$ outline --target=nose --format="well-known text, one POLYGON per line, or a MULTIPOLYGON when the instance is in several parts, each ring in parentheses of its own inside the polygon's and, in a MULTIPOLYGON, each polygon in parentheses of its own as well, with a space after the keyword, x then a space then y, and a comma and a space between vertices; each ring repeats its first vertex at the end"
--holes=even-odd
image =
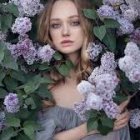
POLYGON ((62 30, 62 35, 65 36, 69 36, 70 34, 70 29, 68 25, 69 24, 64 24, 62 30))

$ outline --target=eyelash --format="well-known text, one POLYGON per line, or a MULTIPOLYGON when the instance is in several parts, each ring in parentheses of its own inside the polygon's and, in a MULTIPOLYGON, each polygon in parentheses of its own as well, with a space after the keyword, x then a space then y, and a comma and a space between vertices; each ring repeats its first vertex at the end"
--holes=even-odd
MULTIPOLYGON (((58 29, 61 25, 60 23, 54 23, 49 26, 54 29, 58 29)), ((72 21, 71 23, 70 21, 70 25, 75 26, 79 26, 80 25, 80 21, 72 21)))

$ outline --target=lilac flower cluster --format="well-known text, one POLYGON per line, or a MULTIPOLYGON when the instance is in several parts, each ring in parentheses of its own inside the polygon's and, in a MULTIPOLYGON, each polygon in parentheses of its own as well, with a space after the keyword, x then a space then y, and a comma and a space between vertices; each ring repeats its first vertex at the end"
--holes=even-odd
POLYGON ((136 43, 132 42, 128 42, 126 47, 124 51, 125 55, 124 57, 119 59, 119 68, 123 71, 124 71, 129 80, 133 83, 140 82, 140 50, 136 43))
MULTIPOLYGON (((114 102, 113 101, 113 97, 116 95, 115 90, 116 86, 118 85, 119 79, 118 79, 116 74, 115 71, 117 65, 116 64, 115 59, 113 54, 109 52, 108 52, 104 54, 101 59, 102 60, 101 63, 100 67, 96 67, 88 78, 88 81, 82 81, 82 82, 78 84, 77 88, 80 93, 84 95, 85 106, 86 110, 94 109, 98 111, 103 110, 105 111, 106 115, 110 118, 116 118, 119 113, 119 109, 117 104, 114 102)), ((75 109, 78 114, 78 109, 75 105, 75 109)), ((79 103, 79 106, 81 106, 81 103, 79 103)), ((82 114, 78 115, 81 116, 81 115, 82 114)), ((84 113, 83 114, 84 116, 84 113)))
POLYGON ((19 11, 19 15, 21 16, 25 16, 32 17, 39 13, 40 13, 41 9, 42 11, 44 7, 43 4, 40 3, 40 0, 10 0, 10 4, 11 2, 14 3, 16 5, 17 5, 19 11))
POLYGON ((7 112, 11 113, 15 113, 19 111, 20 105, 19 100, 17 94, 13 93, 9 93, 5 98, 4 100, 4 104, 6 107, 7 112))
POLYGON ((19 42, 16 44, 10 44, 8 45, 8 49, 9 49, 13 57, 17 60, 19 58, 23 57, 25 61, 26 61, 28 65, 32 65, 34 62, 41 61, 42 63, 47 62, 49 63, 52 58, 54 53, 55 53, 55 49, 54 51, 49 44, 47 45, 42 46, 40 45, 33 44, 32 40, 29 39, 28 35, 25 34, 24 36, 19 36, 19 42))
POLYGON ((130 118, 130 126, 134 128, 136 128, 140 127, 140 110, 139 109, 135 109, 131 111, 130 118))
POLYGON ((140 27, 138 28, 136 28, 130 36, 130 41, 134 42, 139 45, 140 45, 140 27))
POLYGON ((0 111, 0 131, 4 128, 5 120, 5 112, 4 111, 0 111))
POLYGON ((27 33, 27 32, 31 30, 32 24, 30 20, 30 18, 26 17, 20 17, 16 18, 15 22, 12 26, 11 28, 13 33, 17 33, 21 35, 23 35, 27 33))
POLYGON ((96 44, 98 43, 95 44, 94 42, 90 42, 87 49, 88 54, 91 60, 95 61, 95 60, 102 51, 102 49, 104 46, 104 45, 100 43, 96 44))
POLYGON ((46 45, 42 47, 41 46, 38 50, 37 56, 38 54, 38 58, 42 60, 42 63, 47 62, 49 63, 52 58, 52 57, 55 52, 49 44, 47 45, 46 45))
POLYGON ((5 41, 7 36, 5 32, 4 34, 1 30, 0 33, 0 41, 5 41))
POLYGON ((16 44, 9 45, 8 48, 11 52, 12 55, 16 58, 20 57, 21 56, 24 58, 28 65, 34 64, 33 63, 36 59, 37 52, 34 46, 32 41, 28 38, 27 39, 20 41, 16 44))
POLYGON ((135 30, 134 27, 133 22, 137 20, 139 17, 140 19, 140 2, 139 2, 136 0, 133 1, 133 2, 130 0, 103 0, 103 5, 97 9, 97 12, 99 16, 101 19, 102 21, 105 18, 111 18, 117 20, 119 22, 120 26, 119 30, 117 32, 119 36, 126 34, 131 34, 135 30))

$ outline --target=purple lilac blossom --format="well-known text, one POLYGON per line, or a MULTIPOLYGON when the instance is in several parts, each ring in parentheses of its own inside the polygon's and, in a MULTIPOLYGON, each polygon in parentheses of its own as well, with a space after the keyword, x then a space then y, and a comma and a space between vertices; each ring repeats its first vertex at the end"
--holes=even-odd
POLYGON ((123 17, 131 22, 135 21, 138 17, 138 11, 132 8, 130 9, 129 9, 125 11, 124 10, 123 17))
POLYGON ((18 44, 13 44, 8 47, 8 48, 11 52, 12 55, 16 58, 20 56, 24 56, 23 57, 27 63, 29 65, 33 64, 33 63, 36 59, 37 52, 34 46, 33 45, 32 41, 30 39, 26 39, 24 40, 17 43, 18 44))
POLYGON ((95 86, 89 82, 88 81, 82 80, 77 86, 77 90, 81 93, 79 94, 84 94, 82 95, 86 96, 91 92, 95 92, 95 86))
POLYGON ((88 54, 91 60, 95 60, 96 57, 102 52, 103 44, 100 43, 96 44, 94 42, 90 42, 87 49, 88 54))
POLYGON ((0 111, 0 131, 4 128, 5 116, 5 112, 4 111, 0 111))
POLYGON ((136 128, 140 127, 140 110, 138 109, 133 109, 135 110, 131 110, 130 119, 130 125, 132 128, 136 128))
POLYGON ((140 63, 140 50, 137 44, 133 42, 128 42, 124 51, 125 55, 131 56, 135 61, 137 64, 137 62, 140 63))
POLYGON ((4 100, 4 104, 6 107, 7 112, 11 113, 15 113, 19 111, 20 105, 19 100, 17 94, 13 93, 9 93, 5 98, 4 100))
POLYGON ((123 1, 125 0, 103 0, 103 4, 109 4, 107 5, 117 6, 125 2, 123 1))
POLYGON ((110 100, 115 94, 114 89, 115 91, 116 86, 118 85, 119 79, 117 78, 118 77, 110 74, 103 74, 95 77, 96 92, 96 93, 102 97, 103 99, 110 100))
POLYGON ((110 101, 106 100, 108 101, 104 100, 103 103, 103 109, 108 117, 112 119, 115 119, 119 114, 120 113, 119 108, 117 104, 111 100, 110 101))
POLYGON ((43 8, 43 4, 40 3, 40 0, 22 0, 21 4, 23 8, 24 13, 28 16, 34 16, 42 10, 43 10, 44 6, 43 8))
POLYGON ((74 110, 78 115, 81 119, 81 120, 85 121, 87 119, 85 113, 87 111, 86 104, 86 100, 85 99, 80 102, 74 104, 74 110))
POLYGON ((128 55, 124 56, 124 57, 119 59, 118 64, 120 69, 124 71, 129 71, 135 66, 135 62, 134 64, 135 60, 130 56, 126 56, 128 55))
POLYGON ((30 20, 30 18, 26 17, 20 17, 16 18, 15 22, 12 26, 11 29, 13 33, 17 33, 21 35, 23 35, 27 33, 27 32, 31 30, 32 24, 30 20))
POLYGON ((102 109, 102 104, 103 100, 102 97, 99 96, 94 93, 89 93, 88 97, 87 95, 86 104, 87 110, 94 109, 94 110, 98 110, 98 111, 102 109))
POLYGON ((101 59, 101 66, 103 70, 104 68, 104 70, 109 72, 115 70, 117 66, 117 63, 115 62, 115 58, 113 53, 109 52, 107 52, 104 54, 103 55, 101 59))
POLYGON ((124 18, 118 18, 118 20, 116 20, 120 23, 120 27, 118 31, 118 35, 129 34, 131 34, 134 30, 134 25, 128 20, 124 18))
POLYGON ((5 41, 7 36, 7 34, 2 32, 1 30, 0 33, 0 41, 5 41))
POLYGON ((97 8, 97 12, 100 18, 102 19, 106 18, 110 18, 115 19, 116 13, 113 8, 114 7, 112 7, 108 5, 102 5, 98 10, 97 8))
POLYGON ((134 32, 130 35, 130 39, 132 42, 136 42, 135 43, 140 45, 140 27, 138 28, 136 28, 134 32))
POLYGON ((130 7, 138 11, 139 17, 140 19, 140 1, 138 0, 125 0, 125 1, 129 7, 130 7))
POLYGON ((42 11, 44 7, 43 4, 40 3, 40 0, 10 0, 10 4, 11 2, 14 3, 16 5, 17 5, 19 11, 19 15, 21 16, 25 16, 32 17, 39 13, 41 12, 39 11, 42 11))
POLYGON ((53 56, 53 55, 55 52, 50 45, 46 45, 44 46, 39 48, 38 51, 37 56, 38 54, 38 58, 42 60, 42 64, 44 62, 48 62, 49 63, 53 56))
POLYGON ((126 71, 126 74, 127 76, 132 83, 140 82, 140 65, 138 65, 138 66, 133 68, 132 70, 128 72, 128 75, 126 71))

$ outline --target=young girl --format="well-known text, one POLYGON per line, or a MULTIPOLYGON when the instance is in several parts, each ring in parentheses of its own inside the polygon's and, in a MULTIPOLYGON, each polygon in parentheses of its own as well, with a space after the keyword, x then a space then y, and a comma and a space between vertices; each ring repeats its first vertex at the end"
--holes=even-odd
POLYGON ((43 128, 36 133, 36 140, 130 140, 128 127, 127 126, 129 118, 129 113, 124 110, 127 103, 125 102, 120 105, 120 109, 123 113, 120 114, 114 124, 114 131, 105 136, 100 135, 96 129, 89 133, 88 134, 87 129, 86 122, 81 121, 73 109, 74 107, 74 103, 81 101, 83 98, 81 94, 77 90, 77 84, 83 79, 87 79, 91 71, 92 67, 87 54, 86 50, 89 42, 94 40, 91 31, 93 25, 89 20, 84 17, 82 9, 87 8, 92 8, 90 0, 48 0, 46 6, 39 19, 39 23, 38 34, 40 41, 46 44, 49 44, 55 49, 64 55, 64 58, 70 59, 74 63, 75 67, 71 70, 68 77, 64 77, 56 72, 51 72, 49 76, 54 79, 55 83, 50 89, 53 96, 55 102, 55 106, 50 107, 45 110, 43 114, 39 119, 39 122, 43 128))

